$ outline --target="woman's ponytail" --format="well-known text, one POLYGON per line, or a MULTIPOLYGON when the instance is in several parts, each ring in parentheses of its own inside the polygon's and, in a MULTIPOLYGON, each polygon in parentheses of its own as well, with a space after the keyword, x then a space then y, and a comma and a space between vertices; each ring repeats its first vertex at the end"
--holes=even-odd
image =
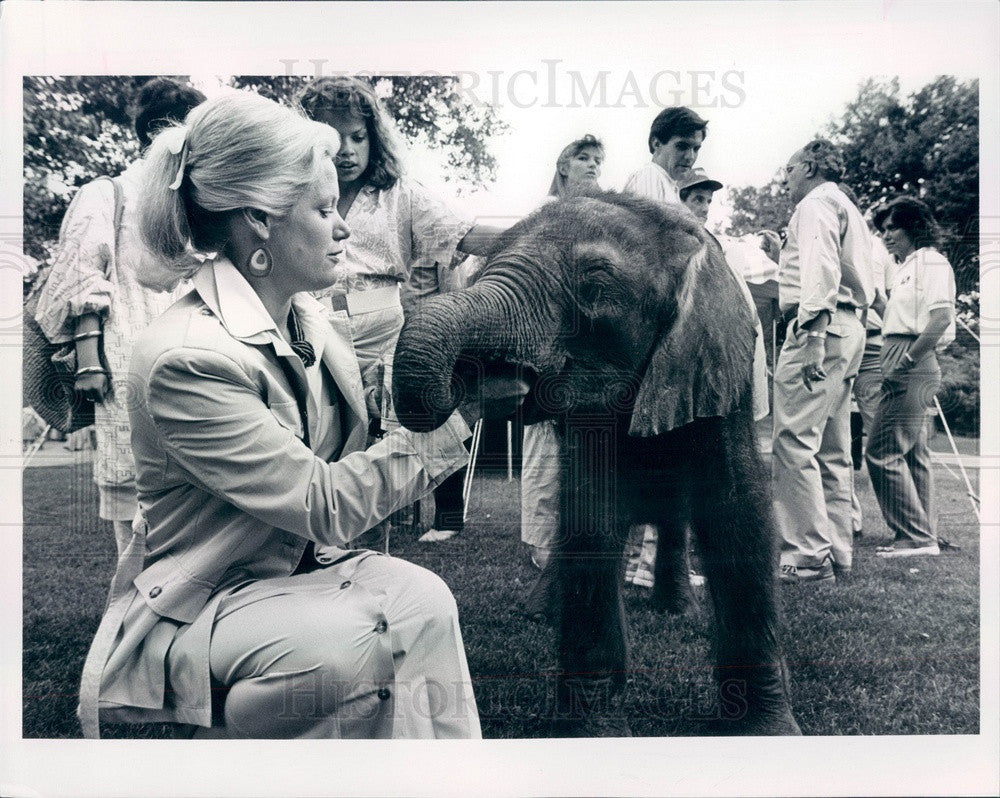
POLYGON ((192 256, 190 244, 191 236, 185 201, 186 192, 187 128, 183 126, 173 126, 164 129, 153 140, 146 154, 143 186, 139 195, 139 225, 142 239, 151 257, 144 259, 138 271, 139 282, 148 287, 161 290, 169 290, 196 270, 199 264, 192 256), (183 179, 177 183, 178 176, 183 179))

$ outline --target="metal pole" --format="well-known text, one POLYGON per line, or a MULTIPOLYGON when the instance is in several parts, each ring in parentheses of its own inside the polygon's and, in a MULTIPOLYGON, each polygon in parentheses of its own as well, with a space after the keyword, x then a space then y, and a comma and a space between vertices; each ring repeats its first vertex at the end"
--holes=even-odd
POLYGON ((980 338, 962 319, 955 315, 955 321, 967 331, 974 339, 977 343, 981 344, 980 338))
POLYGON ((960 471, 964 479, 977 521, 981 521, 978 503, 979 499, 973 490, 956 444, 951 433, 938 398, 934 396, 934 403, 937 413, 941 420, 952 449, 956 456, 960 471))
POLYGON ((474 424, 470 454, 470 458, 463 485, 463 522, 466 520, 469 500, 476 462, 480 445, 483 422, 481 418, 474 424))
POLYGON ((22 468, 27 467, 30 461, 36 453, 40 450, 52 429, 52 425, 48 424, 37 438, 33 442, 23 457, 22 462, 22 468))
POLYGON ((509 419, 506 423, 507 439, 507 476, 508 482, 513 481, 512 459, 513 461, 512 448, 512 423, 509 419))

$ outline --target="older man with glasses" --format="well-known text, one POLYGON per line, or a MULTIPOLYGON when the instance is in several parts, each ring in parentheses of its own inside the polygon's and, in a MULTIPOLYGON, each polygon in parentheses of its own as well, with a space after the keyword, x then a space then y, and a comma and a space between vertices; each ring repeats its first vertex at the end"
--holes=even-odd
POLYGON ((786 167, 783 183, 795 205, 779 264, 779 305, 788 328, 775 371, 772 476, 776 519, 783 536, 780 577, 783 583, 823 583, 848 574, 852 568, 850 395, 853 378, 857 375, 865 342, 863 317, 874 297, 870 234, 860 211, 837 185, 843 174, 842 159, 832 143, 818 138, 794 154, 786 167))

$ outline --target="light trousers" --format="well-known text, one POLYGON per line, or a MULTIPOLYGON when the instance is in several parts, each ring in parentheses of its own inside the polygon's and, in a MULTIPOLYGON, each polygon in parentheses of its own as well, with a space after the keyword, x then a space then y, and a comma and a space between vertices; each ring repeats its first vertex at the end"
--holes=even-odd
MULTIPOLYGON (((361 562, 330 566, 309 573, 257 581, 237 589, 222 600, 217 611, 210 644, 211 675, 218 689, 227 691, 224 704, 225 735, 231 738, 421 738, 481 738, 481 731, 453 596, 443 581, 434 574, 409 562, 386 556, 367 555, 361 562)), ((183 656, 183 636, 175 642, 177 656, 183 656)))
POLYGON ((544 421, 534 424, 526 425, 524 429, 520 486, 521 490, 521 538, 524 543, 544 549, 550 549, 556 547, 559 530, 560 514, 560 483, 562 467, 560 449, 554 422, 544 421))
POLYGON ((853 556, 853 534, 851 525, 853 468, 851 460, 850 401, 852 382, 859 369, 865 341, 864 328, 855 313, 839 307, 833 314, 825 342, 825 355, 822 366, 827 376, 807 390, 801 378, 808 338, 805 330, 798 329, 794 320, 790 322, 776 368, 774 383, 774 430, 772 446, 772 484, 776 520, 782 536, 781 565, 818 568, 830 559, 840 568, 851 569, 853 556))

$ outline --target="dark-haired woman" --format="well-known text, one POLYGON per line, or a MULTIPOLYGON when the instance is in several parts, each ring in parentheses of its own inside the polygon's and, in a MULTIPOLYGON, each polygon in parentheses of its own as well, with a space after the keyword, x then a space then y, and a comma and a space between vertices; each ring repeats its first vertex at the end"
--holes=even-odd
MULTIPOLYGON (((352 230, 334 285, 315 295, 333 313, 347 313, 369 404, 382 432, 398 426, 391 405, 391 367, 395 345, 404 320, 404 310, 411 313, 421 300, 439 292, 439 272, 457 262, 456 253, 482 254, 499 229, 474 225, 416 180, 404 174, 392 123, 370 82, 347 76, 317 78, 305 86, 296 99, 308 117, 337 129, 342 143, 336 159, 340 193, 338 210, 352 230)), ((439 542, 460 533, 464 524, 461 488, 464 472, 455 475, 436 495, 434 526, 421 537, 422 542, 439 542)))
MULTIPOLYGON (((64 216, 53 266, 39 298, 36 319, 52 343, 74 342, 76 361, 75 388, 95 402, 96 447, 93 474, 98 489, 99 517, 112 522, 119 557, 128 544, 137 507, 135 479, 125 385, 132 348, 138 334, 188 288, 178 288, 176 281, 151 291, 137 281, 146 252, 139 238, 135 201, 145 178, 145 162, 136 159, 113 183, 103 178, 82 187, 64 216), (116 210, 121 219, 116 228, 116 210)), ((154 133, 168 123, 183 120, 190 110, 206 99, 200 91, 167 78, 156 78, 142 85, 132 103, 134 126, 142 151, 146 150, 154 133)))
POLYGON ((955 278, 951 265, 938 249, 940 232, 930 209, 920 200, 902 196, 875 213, 875 224, 882 234, 886 247, 899 263, 887 285, 888 298, 883 315, 884 341, 882 349, 883 394, 873 422, 866 453, 869 472, 885 521, 894 534, 893 544, 877 548, 876 555, 887 558, 940 554, 933 503, 932 466, 927 442, 930 410, 942 377, 936 354, 954 339, 955 278))
MULTIPOLYGON (((393 126, 370 83, 345 75, 312 80, 300 93, 297 101, 309 118, 337 129, 342 143, 336 159, 340 196, 338 211, 352 229, 334 285, 316 296, 333 311, 347 311, 366 389, 378 395, 383 367, 391 370, 391 359, 403 318, 404 303, 409 311, 419 297, 436 292, 439 264, 450 264, 457 252, 481 255, 498 230, 476 225, 453 210, 418 181, 404 175, 393 126)), ((383 428, 395 426, 387 390, 382 392, 383 428)))

